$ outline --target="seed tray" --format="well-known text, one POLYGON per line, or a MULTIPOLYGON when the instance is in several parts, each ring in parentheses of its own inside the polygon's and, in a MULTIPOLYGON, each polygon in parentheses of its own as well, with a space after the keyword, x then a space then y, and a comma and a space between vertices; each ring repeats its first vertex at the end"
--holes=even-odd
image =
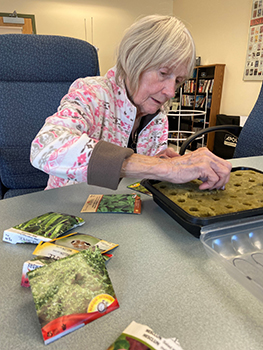
MULTIPOLYGON (((234 221, 245 218, 254 216, 263 215, 263 207, 260 208, 244 210, 220 215, 204 217, 199 217, 191 215, 184 210, 165 195, 153 186, 161 181, 145 179, 140 182, 144 187, 152 193, 154 201, 167 213, 196 238, 200 237, 201 230, 203 226, 211 225, 216 223, 220 224, 228 221, 234 221)), ((251 170, 262 174, 262 172, 256 169, 245 167, 236 167, 232 169, 232 172, 239 170, 251 170)))

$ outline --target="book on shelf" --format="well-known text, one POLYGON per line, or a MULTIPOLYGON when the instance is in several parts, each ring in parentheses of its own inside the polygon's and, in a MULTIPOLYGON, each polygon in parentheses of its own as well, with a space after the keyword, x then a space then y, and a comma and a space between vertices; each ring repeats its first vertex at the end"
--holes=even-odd
POLYGON ((210 95, 208 98, 207 104, 207 108, 211 108, 211 103, 212 99, 210 95))
MULTIPOLYGON (((198 108, 205 108, 206 98, 206 96, 201 95, 197 95, 196 100, 195 107, 198 108)), ((211 108, 211 100, 212 100, 211 96, 208 96, 207 101, 207 108, 211 108)))
POLYGON ((204 79, 200 79, 199 82, 198 93, 202 93, 204 89, 204 85, 205 81, 204 79))
POLYGON ((200 79, 199 82, 198 93, 204 93, 209 92, 207 93, 212 93, 214 81, 214 79, 200 79))
POLYGON ((184 84, 183 89, 184 93, 194 93, 195 91, 195 89, 196 83, 194 79, 189 79, 191 80, 187 80, 184 84))
POLYGON ((182 106, 193 107, 194 105, 194 96, 188 95, 182 95, 182 106))
POLYGON ((198 108, 203 108, 205 107, 206 97, 207 96, 198 95, 196 98, 196 100, 195 107, 198 108))
POLYGON ((210 82, 209 91, 207 92, 212 93, 214 83, 214 79, 210 80, 210 82))

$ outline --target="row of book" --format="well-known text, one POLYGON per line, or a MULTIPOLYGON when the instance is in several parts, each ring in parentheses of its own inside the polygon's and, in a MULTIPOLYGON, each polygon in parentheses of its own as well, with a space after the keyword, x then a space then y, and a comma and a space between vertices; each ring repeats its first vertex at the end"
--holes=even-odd
MULTIPOLYGON (((206 96, 204 96, 200 95, 196 97, 196 101, 195 106, 197 108, 205 108, 206 98, 206 96)), ((207 101, 207 108, 210 108, 211 106, 211 97, 209 97, 207 101)))
POLYGON ((189 80, 185 82, 183 88, 184 93, 194 93, 196 88, 196 84, 195 80, 189 80))
POLYGON ((186 106, 193 107, 194 105, 194 94, 193 96, 189 95, 182 95, 182 99, 181 104, 182 106, 186 106))
POLYGON ((207 93, 212 93, 214 83, 214 79, 208 79, 210 80, 203 79, 201 79, 199 80, 198 93, 204 93, 209 92, 207 93))

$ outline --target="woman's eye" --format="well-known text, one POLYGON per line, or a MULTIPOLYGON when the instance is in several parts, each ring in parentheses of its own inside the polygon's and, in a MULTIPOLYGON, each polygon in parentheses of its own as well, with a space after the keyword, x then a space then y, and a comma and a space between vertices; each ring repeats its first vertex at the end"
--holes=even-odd
POLYGON ((163 71, 160 71, 160 74, 163 76, 167 75, 167 72, 163 71))

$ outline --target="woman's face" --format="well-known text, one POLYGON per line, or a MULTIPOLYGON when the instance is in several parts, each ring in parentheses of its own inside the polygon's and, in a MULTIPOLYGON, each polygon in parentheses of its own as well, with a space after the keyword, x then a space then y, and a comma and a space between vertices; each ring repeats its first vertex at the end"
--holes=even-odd
MULTIPOLYGON (((142 73, 140 77, 139 84, 139 88, 137 92, 132 97, 133 102, 137 108, 137 115, 142 116, 149 114, 153 114, 157 112, 163 104, 169 100, 170 98, 174 97, 176 89, 179 84, 183 82, 187 75, 187 68, 185 64, 182 64, 173 69, 164 66, 154 70, 149 70, 142 73)), ((129 81, 127 81, 127 87, 129 92, 129 81)))

